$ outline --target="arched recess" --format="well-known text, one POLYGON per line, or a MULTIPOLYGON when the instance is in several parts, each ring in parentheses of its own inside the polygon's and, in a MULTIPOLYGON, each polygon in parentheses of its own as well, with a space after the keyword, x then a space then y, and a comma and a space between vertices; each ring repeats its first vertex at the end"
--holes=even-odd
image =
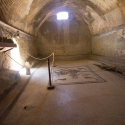
POLYGON ((55 52, 55 55, 58 56, 71 56, 81 58, 88 56, 90 53, 91 55, 91 51, 92 45, 91 47, 92 38, 91 33, 87 24, 82 17, 76 14, 72 13, 72 17, 65 21, 59 21, 56 19, 56 15, 50 16, 42 25, 39 29, 39 31, 37 35, 37 41, 40 55, 47 55, 53 52, 55 52))

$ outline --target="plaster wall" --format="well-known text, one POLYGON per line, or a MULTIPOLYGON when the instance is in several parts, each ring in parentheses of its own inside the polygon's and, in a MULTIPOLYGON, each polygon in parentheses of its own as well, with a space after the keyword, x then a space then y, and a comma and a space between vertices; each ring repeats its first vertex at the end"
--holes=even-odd
POLYGON ((92 44, 92 54, 97 55, 106 56, 119 57, 124 58, 125 56, 125 25, 121 25, 121 26, 116 27, 111 30, 97 35, 93 37, 92 44))
POLYGON ((55 55, 60 56, 64 56, 81 55, 86 55, 91 54, 91 43, 92 39, 90 31, 87 25, 81 18, 76 16, 71 19, 67 21, 57 21, 55 16, 54 16, 50 18, 42 25, 38 34, 37 41, 38 46, 40 54, 43 55, 48 55, 53 52, 55 52, 55 55))

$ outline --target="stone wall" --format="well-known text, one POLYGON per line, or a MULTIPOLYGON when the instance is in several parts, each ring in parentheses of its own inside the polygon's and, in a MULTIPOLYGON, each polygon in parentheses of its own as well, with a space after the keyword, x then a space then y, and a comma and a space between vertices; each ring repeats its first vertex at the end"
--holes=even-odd
POLYGON ((102 33, 94 36, 92 42, 92 54, 97 55, 113 57, 119 57, 124 58, 125 56, 125 25, 121 25, 121 26, 116 27, 111 30, 102 33))
POLYGON ((91 53, 91 36, 90 31, 87 25, 81 18, 76 16, 72 19, 65 21, 57 21, 55 16, 49 18, 41 27, 38 34, 37 40, 39 51, 41 55, 48 55, 53 52, 55 52, 55 55, 60 56, 64 56, 87 55, 91 53))

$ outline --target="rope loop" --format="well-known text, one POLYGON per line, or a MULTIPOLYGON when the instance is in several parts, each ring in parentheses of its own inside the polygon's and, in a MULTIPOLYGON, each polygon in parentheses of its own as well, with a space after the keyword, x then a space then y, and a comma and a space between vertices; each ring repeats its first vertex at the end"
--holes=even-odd
POLYGON ((41 58, 37 58, 33 56, 28 53, 26 54, 33 58, 37 60, 45 60, 51 57, 54 53, 53 53, 47 57, 40 59, 41 58))

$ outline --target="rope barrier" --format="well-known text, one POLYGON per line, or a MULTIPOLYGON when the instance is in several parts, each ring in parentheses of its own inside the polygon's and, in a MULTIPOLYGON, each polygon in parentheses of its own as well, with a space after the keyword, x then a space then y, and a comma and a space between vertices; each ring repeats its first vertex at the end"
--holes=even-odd
POLYGON ((33 58, 37 60, 41 60, 39 61, 45 60, 51 57, 52 55, 53 57, 53 62, 52 60, 53 64, 54 67, 54 51, 52 54, 47 57, 40 59, 41 58, 37 58, 33 56, 28 53, 26 54, 33 58))
POLYGON ((41 58, 37 58, 33 56, 28 53, 26 54, 33 58, 37 60, 45 60, 52 56, 53 54, 53 53, 49 56, 45 58, 39 59, 41 58))
MULTIPOLYGON (((52 85, 53 77, 51 82, 51 75, 52 69, 50 67, 50 60, 49 59, 52 55, 53 57, 53 67, 54 65, 54 51, 52 54, 45 58, 39 59, 41 58, 37 58, 33 56, 28 53, 26 54, 33 58, 37 60, 41 60, 39 61, 48 59, 48 68, 49 80, 49 84, 47 88, 47 89, 51 90, 49 89, 54 89, 54 86, 52 85), (50 70, 51 70, 51 71, 50 72, 50 70)), ((7 55, 9 57, 15 62, 19 65, 26 68, 26 75, 31 75, 30 70, 30 68, 27 68, 16 61, 10 56, 6 53, 5 52, 5 57, 7 55)))
POLYGON ((6 53, 4 54, 8 56, 19 65, 23 67, 26 67, 22 65, 16 61, 6 53))
MULTIPOLYGON (((48 89, 54 89, 54 86, 51 85, 51 79, 50 66, 49 58, 52 56, 53 56, 53 67, 54 65, 54 51, 52 54, 45 58, 39 59, 41 58, 37 58, 33 56, 28 53, 26 54, 33 58, 37 60, 41 60, 39 61, 48 59, 48 68, 49 76, 49 80, 50 86, 49 84, 48 89)), ((19 65, 26 68, 26 75, 30 75, 30 70, 31 69, 27 68, 16 61, 10 56, 6 53, 5 52, 5 57, 7 55, 9 57, 15 62, 19 65)))
POLYGON ((41 58, 37 58, 33 56, 28 53, 26 54, 33 58, 37 60, 41 60, 39 61, 48 59, 48 69, 49 79, 49 83, 47 89, 52 90, 50 89, 54 89, 54 86, 52 84, 51 77, 51 73, 50 69, 51 71, 50 64, 50 60, 49 59, 52 55, 53 57, 53 67, 54 65, 54 51, 52 54, 45 58, 39 59, 41 58))
MULTIPOLYGON (((54 61, 54 53, 53 53, 49 56, 45 58, 42 58, 42 59, 31 56, 29 53, 27 53, 29 56, 35 59, 39 60, 43 60, 47 59, 53 55, 53 63, 54 61)), ((16 61, 10 56, 6 53, 4 54, 7 55, 9 57, 15 62, 19 65, 23 67, 26 67, 22 65, 16 61)))

